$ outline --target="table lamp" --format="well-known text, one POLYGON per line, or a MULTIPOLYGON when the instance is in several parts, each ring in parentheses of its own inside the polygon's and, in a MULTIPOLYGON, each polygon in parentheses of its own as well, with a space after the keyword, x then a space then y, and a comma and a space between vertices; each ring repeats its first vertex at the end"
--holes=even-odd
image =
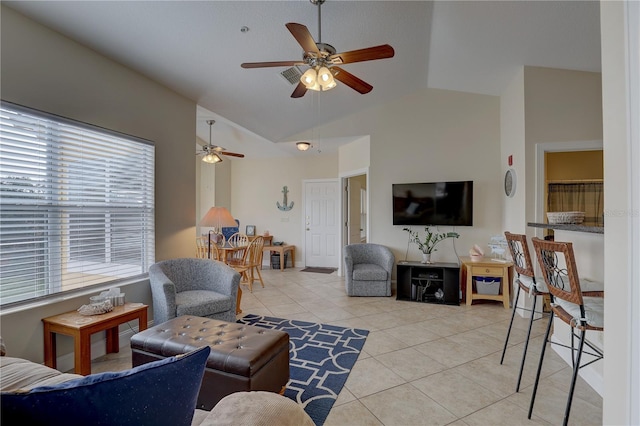
POLYGON ((199 226, 204 227, 210 227, 214 228, 208 232, 208 257, 211 258, 211 233, 213 232, 217 235, 220 231, 222 227, 232 227, 238 225, 228 210, 223 207, 217 207, 211 207, 199 223, 199 226))

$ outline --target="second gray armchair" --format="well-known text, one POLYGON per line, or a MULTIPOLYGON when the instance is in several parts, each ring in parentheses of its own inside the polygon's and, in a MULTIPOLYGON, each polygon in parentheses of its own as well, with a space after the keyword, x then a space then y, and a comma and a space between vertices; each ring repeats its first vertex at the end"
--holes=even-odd
POLYGON ((240 275, 232 268, 221 262, 206 259, 184 258, 159 261, 150 267, 149 276, 152 293, 155 324, 160 324, 178 316, 191 315, 216 319, 231 322, 236 322, 236 306, 240 275))
POLYGON ((344 247, 345 278, 345 283, 346 291, 348 296, 391 296, 391 277, 395 260, 393 253, 385 246, 377 244, 368 243, 366 244, 352 244, 344 247))

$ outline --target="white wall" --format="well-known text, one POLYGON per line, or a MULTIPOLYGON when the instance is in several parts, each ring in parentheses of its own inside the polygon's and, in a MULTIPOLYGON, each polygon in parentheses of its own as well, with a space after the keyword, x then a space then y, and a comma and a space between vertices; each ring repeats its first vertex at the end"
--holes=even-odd
MULTIPOLYGON (((399 226, 392 226, 391 187, 392 183, 454 180, 474 180, 474 227, 457 227, 462 237, 454 243, 459 255, 467 255, 470 248, 477 243, 485 247, 491 236, 502 233, 502 171, 500 165, 499 97, 440 90, 421 90, 409 96, 380 105, 326 124, 314 130, 324 137, 353 137, 358 140, 369 134, 370 160, 368 195, 370 199, 370 241, 387 245, 393 250, 397 259, 404 259, 409 235, 399 226)), ((307 162, 293 159, 281 160, 234 162, 232 168, 232 213, 242 221, 242 225, 255 224, 259 234, 267 227, 276 240, 284 240, 298 247, 297 259, 303 259, 301 211, 296 208, 290 213, 279 212, 275 205, 276 200, 282 202, 282 185, 289 185, 289 200, 300 202, 301 179, 338 178, 338 166, 347 168, 363 166, 362 160, 351 158, 356 152, 340 150, 340 160, 333 163, 311 157, 307 162)), ((434 256, 435 261, 457 261, 453 239, 442 242, 434 256)), ((419 260, 419 252, 413 244, 409 250, 409 259, 419 260)), ((297 135, 291 139, 305 139, 297 135)))
POLYGON ((339 148, 338 165, 339 173, 342 174, 365 169, 370 166, 370 140, 369 136, 364 136, 340 147, 339 148))
POLYGON ((233 161, 242 161, 240 160, 233 160, 223 157, 223 161, 215 164, 211 164, 201 161, 202 157, 197 155, 195 162, 196 176, 196 214, 195 218, 196 228, 196 235, 205 234, 213 228, 201 227, 198 224, 212 206, 231 208, 231 191, 230 187, 231 173, 231 165, 233 161))
MULTIPOLYGON (((194 255, 195 179, 194 152, 196 108, 195 103, 67 38, 28 19, 3 5, 1 11, 1 47, 2 51, 1 74, 2 99, 154 141, 156 149, 156 259, 194 255)), ((43 343, 41 318, 76 309, 89 299, 84 295, 26 311, 10 313, 2 311, 1 332, 11 355, 42 362, 43 357, 43 343)), ((128 300, 151 304, 148 282, 144 281, 123 288, 128 300)), ((70 339, 61 337, 58 349, 59 353, 71 352, 70 339)))
POLYGON ((256 225, 256 234, 263 234, 266 229, 274 237, 274 241, 282 241, 296 246, 296 260, 299 265, 304 258, 303 237, 302 232, 303 228, 302 183, 303 179, 336 178, 338 173, 338 162, 337 155, 320 155, 309 151, 309 156, 302 158, 277 158, 266 160, 257 160, 245 159, 231 162, 231 212, 234 217, 240 220, 242 232, 246 225, 256 225), (282 189, 287 185, 287 205, 293 202, 293 208, 289 211, 278 210, 276 203, 284 204, 282 189))
POLYGON ((227 158, 221 163, 216 164, 213 168, 215 171, 215 176, 214 180, 215 184, 215 203, 212 205, 231 208, 232 191, 229 183, 231 179, 231 171, 234 163, 244 161, 239 159, 234 159, 232 160, 227 158))
MULTIPOLYGON (((370 198, 370 241, 390 246, 397 259, 404 259, 409 235, 399 226, 392 226, 392 204, 391 187, 392 183, 455 180, 474 180, 474 227, 457 227, 462 237, 454 242, 459 255, 468 255, 468 251, 475 242, 485 247, 491 236, 502 231, 499 105, 498 97, 441 90, 417 90, 414 94, 348 116, 320 127, 318 131, 325 137, 351 137, 370 136, 370 168, 368 194, 370 198)), ((442 242, 434 256, 434 261, 457 261, 452 239, 442 242)), ((416 245, 411 245, 408 259, 416 260, 420 258, 416 245)))
POLYGON ((502 204, 504 213, 502 229, 515 233, 526 233, 527 185, 527 164, 525 154, 525 112, 524 89, 524 67, 522 67, 514 77, 500 98, 501 157, 500 162, 503 177, 508 168, 515 169, 517 178, 516 192, 513 197, 502 197, 502 204), (508 158, 511 154, 513 161, 513 166, 508 166, 508 158))
MULTIPOLYGON (((536 195, 539 190, 536 186, 536 143, 557 143, 575 141, 602 141, 602 89, 600 73, 525 66, 524 70, 525 102, 526 180, 526 222, 543 221, 543 217, 536 219, 536 195)), ((527 234, 532 235, 530 228, 527 234)))
MULTIPOLYGON (((638 378, 632 374, 631 342, 638 339, 640 325, 632 320, 632 310, 639 308, 637 300, 632 297, 639 283, 631 279, 632 263, 631 252, 633 233, 632 223, 638 223, 637 215, 632 217, 632 199, 630 182, 631 168, 637 168, 639 164, 631 164, 632 150, 638 150, 637 142, 632 148, 629 132, 629 82, 631 78, 638 84, 638 75, 629 75, 626 50, 628 41, 626 7, 624 2, 601 2, 600 11, 602 62, 604 166, 605 210, 605 334, 604 339, 605 355, 604 362, 605 394, 603 404, 603 424, 632 424, 631 410, 639 404, 632 397, 631 384, 635 383, 637 392, 638 378)), ((636 367, 639 360, 634 360, 636 367)))

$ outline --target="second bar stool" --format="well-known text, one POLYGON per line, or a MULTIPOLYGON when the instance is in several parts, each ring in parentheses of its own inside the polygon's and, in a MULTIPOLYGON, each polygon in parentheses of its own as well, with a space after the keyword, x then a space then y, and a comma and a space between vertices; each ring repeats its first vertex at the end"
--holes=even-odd
POLYGON ((554 317, 558 318, 571 327, 571 347, 564 346, 572 350, 571 354, 573 371, 566 404, 563 425, 567 425, 571 408, 574 391, 579 369, 603 358, 603 351, 586 339, 587 331, 604 331, 604 290, 591 290, 602 286, 601 284, 581 280, 578 274, 572 243, 566 242, 552 242, 534 238, 532 240, 545 282, 550 293, 552 309, 544 340, 532 393, 528 415, 529 420, 531 418, 547 344, 547 342, 553 343, 549 339, 554 317), (591 359, 581 365, 581 360, 583 352, 590 355, 591 359), (579 338, 578 347, 574 346, 574 338, 579 338), (589 350, 584 350, 586 345, 589 350))

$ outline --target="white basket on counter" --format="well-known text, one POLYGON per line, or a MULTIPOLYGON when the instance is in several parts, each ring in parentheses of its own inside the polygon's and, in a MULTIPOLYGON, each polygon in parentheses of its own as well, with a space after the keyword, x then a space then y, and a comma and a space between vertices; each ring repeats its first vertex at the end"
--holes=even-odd
POLYGON ((585 213, 578 211, 571 211, 567 212, 547 212, 547 218, 549 224, 580 224, 584 221, 585 213))

